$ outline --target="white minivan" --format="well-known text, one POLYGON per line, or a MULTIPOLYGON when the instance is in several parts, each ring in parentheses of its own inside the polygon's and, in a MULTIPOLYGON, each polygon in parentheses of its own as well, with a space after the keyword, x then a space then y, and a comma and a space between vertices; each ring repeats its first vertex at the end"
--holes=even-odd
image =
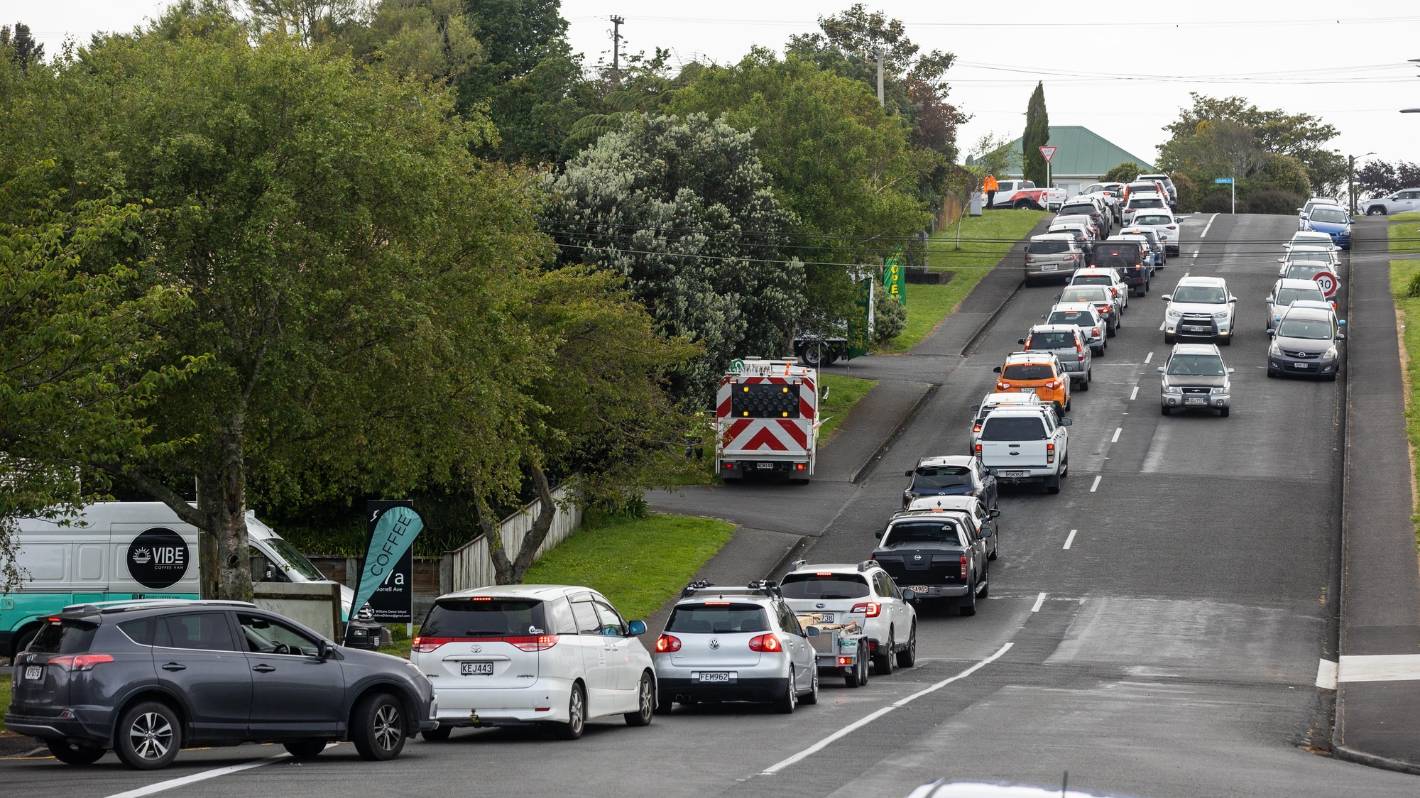
MULTIPOLYGON (((175 512, 162 502, 105 502, 85 506, 76 514, 58 519, 18 518, 18 547, 16 563, 21 571, 21 582, 9 592, 0 594, 0 656, 12 656, 26 647, 43 620, 70 604, 139 599, 200 599, 200 576, 198 560, 198 529, 179 520, 175 512)), ((307 558, 249 511, 247 524, 254 579, 261 581, 330 582, 307 558)), ((342 585, 342 619, 348 620, 354 592, 342 585)))

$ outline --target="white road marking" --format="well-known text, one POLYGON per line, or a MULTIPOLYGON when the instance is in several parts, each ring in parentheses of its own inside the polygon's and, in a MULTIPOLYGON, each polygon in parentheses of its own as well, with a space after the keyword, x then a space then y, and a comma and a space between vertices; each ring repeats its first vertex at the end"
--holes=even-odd
POLYGON ((1136 399, 1139 388, 1139 385, 1135 385, 1132 390, 1129 398, 1130 402, 1136 399))
POLYGON ((1322 689, 1337 690, 1338 676, 1338 662, 1320 658, 1319 662, 1315 686, 1322 689))
POLYGON ((1200 239, 1206 237, 1207 234, 1212 224, 1219 214, 1215 213, 1210 218, 1207 224, 1204 229, 1200 234, 1200 239))
POLYGON ((1163 331, 1165 328, 1165 322, 1161 322, 1158 329, 1159 331, 1163 331))
POLYGON ((284 753, 252 762, 204 771, 186 776, 155 783, 150 785, 111 795, 106 798, 139 798, 239 772, 264 766, 289 757, 289 754, 284 753))
POLYGON ((1185 272, 1181 279, 1189 277, 1189 273, 1185 272))
POLYGON ((1122 432, 1122 427, 1117 427, 1113 434, 1110 443, 1117 443, 1119 439, 1122 432))
POLYGON ((1013 647, 1013 642, 1007 642, 993 654, 953 676, 938 682, 875 711, 827 736, 805 749, 763 770, 760 775, 774 775, 814 754, 881 717, 916 700, 955 682, 968 677, 980 669, 997 660, 1013 647))
POLYGON ((1089 490, 1090 494, 1096 492, 1102 479, 1102 475, 1097 475, 1094 479, 1091 486, 1089 490))
POLYGON ((1406 654, 1404 655, 1361 655, 1341 656, 1338 666, 1337 682, 1362 682, 1420 680, 1420 654, 1406 654))
POLYGON ((1150 364, 1153 354, 1151 350, 1146 356, 1143 362, 1145 365, 1150 364))
POLYGON ((1047 594, 1044 592, 1039 593, 1035 602, 1031 609, 1032 614, 1040 611, 1047 594))
POLYGON ((1069 550, 1071 547, 1076 535, 1077 531, 1076 529, 1071 529, 1062 548, 1064 550, 1069 550))

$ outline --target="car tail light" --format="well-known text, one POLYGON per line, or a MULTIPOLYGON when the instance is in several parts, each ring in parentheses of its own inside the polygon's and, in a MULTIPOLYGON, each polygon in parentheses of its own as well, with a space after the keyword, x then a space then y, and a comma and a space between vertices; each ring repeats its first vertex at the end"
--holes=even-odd
POLYGON ((1009 390, 1011 384, 1003 381, 998 381, 997 386, 998 390, 1004 391, 1009 390))
POLYGON ((558 641, 558 636, 554 634, 546 634, 542 635, 510 637, 504 638, 506 642, 522 651, 529 652, 536 652, 548 650, 555 646, 558 641))
POLYGON ((1053 463, 1055 458, 1055 445, 1052 443, 1046 443, 1046 455, 1047 463, 1053 463))
POLYGON ((838 665, 845 666, 853 664, 853 657, 839 656, 837 660, 838 665))
POLYGON ((964 552, 959 558, 960 572, 960 579, 965 582, 968 578, 968 560, 967 556, 964 552))
POLYGON ((1095 326, 1092 330, 1092 333, 1097 336, 1101 335, 1101 329, 1099 326, 1095 326))
POLYGON ((778 637, 771 633, 766 633, 751 638, 749 642, 749 650, 765 653, 782 653, 783 649, 782 644, 778 637))
POLYGON ((674 636, 663 633, 658 638, 655 644, 655 649, 656 653, 669 653, 678 651, 682 648, 682 643, 680 639, 674 636))
POLYGON ((49 665, 54 665, 73 672, 90 670, 98 664, 114 662, 113 656, 108 654, 78 654, 76 655, 68 655, 51 658, 48 662, 49 665))
POLYGON ((978 457, 982 455, 983 449, 983 445, 979 442, 974 444, 975 453, 978 457))
POLYGON ((453 642, 453 638, 441 637, 435 637, 415 636, 412 640, 411 647, 411 651, 417 653, 430 653, 436 650, 445 644, 453 642))
POLYGON ((983 426, 979 423, 975 423, 973 426, 973 433, 980 433, 983 426))
POLYGON ((852 613, 864 613, 866 617, 870 618, 879 617, 881 610, 881 604, 874 602, 865 602, 854 604, 850 611, 852 613))

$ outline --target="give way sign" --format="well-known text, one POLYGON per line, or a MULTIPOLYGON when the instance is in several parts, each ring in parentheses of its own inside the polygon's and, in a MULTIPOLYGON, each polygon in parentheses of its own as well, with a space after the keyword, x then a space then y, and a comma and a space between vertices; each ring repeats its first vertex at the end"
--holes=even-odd
POLYGON ((1337 276, 1328 271, 1322 271, 1315 274, 1312 279, 1316 282, 1325 297, 1328 299, 1334 298, 1339 288, 1340 282, 1337 276))
POLYGON ((1057 146, 1049 145, 1039 146, 1039 150, 1047 163, 1051 162, 1058 148, 1057 146))

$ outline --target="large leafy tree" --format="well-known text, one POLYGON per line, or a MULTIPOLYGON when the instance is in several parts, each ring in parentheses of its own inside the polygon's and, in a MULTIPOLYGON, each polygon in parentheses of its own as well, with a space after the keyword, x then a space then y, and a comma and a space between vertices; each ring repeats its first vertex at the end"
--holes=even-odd
POLYGON ((520 271, 534 271, 549 253, 534 224, 532 187, 525 176, 479 163, 469 151, 491 133, 486 120, 460 121, 446 93, 381 71, 358 70, 352 60, 278 36, 259 40, 229 18, 191 26, 166 19, 154 27, 158 34, 106 37, 57 67, 51 86, 35 90, 35 132, 6 130, 7 156, 19 163, 52 158, 79 197, 103 177, 118 202, 150 208, 143 235, 133 241, 145 284, 172 287, 191 303, 167 325, 152 368, 205 363, 190 380, 154 393, 141 418, 149 429, 142 443, 89 464, 165 502, 217 545, 203 553, 208 594, 238 599, 250 595, 244 511, 253 498, 307 498, 462 479, 487 491, 517 488, 531 400, 525 392, 536 342, 517 321, 526 299, 513 291, 520 271), (185 501, 196 476, 198 506, 185 501))
POLYGON ((21 22, 16 22, 13 27, 0 25, 0 57, 5 57, 23 72, 27 72, 32 64, 42 63, 44 55, 44 46, 34 38, 29 27, 21 22))
POLYGON ((1142 172, 1139 164, 1133 161, 1125 161, 1112 167, 1100 178, 1102 182, 1128 182, 1132 180, 1142 172))
POLYGON ((1033 181, 1040 186, 1047 186, 1047 163, 1039 148, 1048 144, 1049 138, 1049 124, 1042 82, 1038 83, 1029 100, 1026 115, 1026 123, 1022 141, 1024 165, 1024 178, 1033 181))
POLYGON ((803 265, 784 254, 795 219, 776 197, 751 135, 700 113, 685 118, 634 116, 573 158, 551 185, 552 198, 545 213, 545 228, 562 244, 564 261, 590 263, 624 276, 631 293, 644 304, 662 335, 689 339, 703 347, 704 353, 677 376, 677 392, 698 404, 708 403, 714 381, 732 358, 749 354, 770 355, 784 351, 794 324, 803 310, 803 265))
POLYGON ((1356 170, 1355 183, 1358 195, 1387 194, 1401 189, 1420 186, 1420 163, 1399 160, 1393 163, 1379 160, 1370 160, 1356 170))
POLYGON ((781 61, 768 51, 756 49, 735 66, 702 68, 671 100, 670 107, 676 113, 720 114, 732 127, 750 132, 775 189, 800 222, 794 227, 794 245, 814 259, 808 262, 809 323, 817 325, 848 317, 855 296, 844 264, 875 262, 899 248, 902 242, 928 225, 927 203, 915 192, 919 181, 933 165, 920 159, 908 141, 908 130, 903 118, 886 115, 864 83, 819 69, 813 62, 794 57, 781 61))

